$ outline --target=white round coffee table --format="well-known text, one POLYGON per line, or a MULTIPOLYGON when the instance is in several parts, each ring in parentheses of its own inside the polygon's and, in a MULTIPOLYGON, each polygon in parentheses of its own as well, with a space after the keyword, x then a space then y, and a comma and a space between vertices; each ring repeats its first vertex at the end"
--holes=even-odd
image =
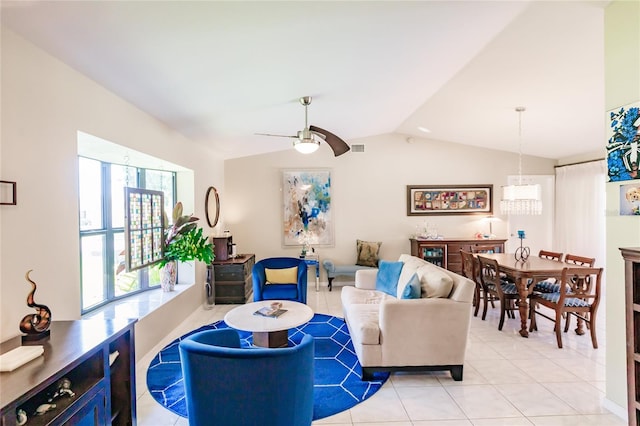
POLYGON ((267 300, 244 304, 231 310, 225 315, 224 320, 227 325, 238 330, 249 331, 253 333, 253 344, 257 346, 273 348, 288 346, 288 329, 301 325, 311 320, 313 316, 313 312, 311 308, 305 304, 293 301, 285 300, 267 300), (266 317, 254 314, 259 308, 268 307, 274 302, 278 302, 282 303, 282 308, 287 311, 276 318, 266 317))

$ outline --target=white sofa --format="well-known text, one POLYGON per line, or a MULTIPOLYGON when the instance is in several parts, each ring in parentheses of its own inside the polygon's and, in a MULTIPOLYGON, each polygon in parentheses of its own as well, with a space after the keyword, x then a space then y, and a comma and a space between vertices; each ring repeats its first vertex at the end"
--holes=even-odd
POLYGON ((469 279, 408 254, 402 254, 398 260, 404 262, 398 281, 396 297, 376 290, 376 278, 378 270, 357 270, 355 278, 355 287, 343 287, 341 297, 345 317, 356 353, 362 368, 362 380, 369 380, 375 371, 420 370, 449 370, 454 380, 462 380, 464 361, 470 322, 475 283, 469 279), (401 299, 405 286, 415 273, 420 277, 421 295, 420 299, 401 299))

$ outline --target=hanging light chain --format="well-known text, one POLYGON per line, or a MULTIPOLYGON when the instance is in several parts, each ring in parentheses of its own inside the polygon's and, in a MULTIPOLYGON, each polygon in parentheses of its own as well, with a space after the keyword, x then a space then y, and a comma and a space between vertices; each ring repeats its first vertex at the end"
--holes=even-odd
POLYGON ((518 174, 519 178, 518 185, 522 185, 522 113, 527 109, 524 107, 516 107, 515 109, 518 114, 518 143, 519 141, 518 150, 519 154, 518 169, 518 174))

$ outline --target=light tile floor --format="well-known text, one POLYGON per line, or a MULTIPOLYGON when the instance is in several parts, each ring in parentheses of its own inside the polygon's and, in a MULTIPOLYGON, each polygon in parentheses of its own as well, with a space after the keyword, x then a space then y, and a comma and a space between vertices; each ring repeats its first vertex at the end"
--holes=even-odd
MULTIPOLYGON (((349 426, 518 426, 522 425, 551 426, 624 426, 627 422, 603 408, 605 381, 605 341, 604 322, 598 325, 599 350, 592 349, 589 335, 578 336, 571 330, 563 335, 564 349, 557 349, 552 322, 540 317, 537 330, 527 340, 518 335, 519 319, 506 319, 502 332, 497 330, 499 309, 491 309, 485 321, 473 316, 462 382, 454 382, 447 372, 393 374, 381 389, 369 399, 351 409, 312 423, 316 425, 349 426)), ((149 395, 146 384, 146 372, 150 362, 158 351, 173 339, 189 331, 222 318, 235 305, 219 305, 210 310, 199 309, 172 331, 153 349, 139 360, 136 367, 138 400, 138 424, 142 426, 189 425, 186 420, 166 410, 149 395)), ((340 297, 341 286, 335 286, 331 293, 323 286, 318 293, 310 286, 307 304, 316 312, 342 317, 340 297)))

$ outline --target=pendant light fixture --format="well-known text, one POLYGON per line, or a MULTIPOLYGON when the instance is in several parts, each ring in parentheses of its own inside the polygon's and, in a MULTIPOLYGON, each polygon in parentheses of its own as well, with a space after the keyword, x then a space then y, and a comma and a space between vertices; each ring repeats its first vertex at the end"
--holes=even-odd
POLYGON ((539 215, 542 213, 541 188, 539 184, 522 184, 522 114, 525 110, 525 107, 516 107, 515 110, 518 114, 518 139, 519 147, 518 170, 518 184, 514 185, 502 186, 503 193, 500 205, 502 214, 517 215, 539 215))

